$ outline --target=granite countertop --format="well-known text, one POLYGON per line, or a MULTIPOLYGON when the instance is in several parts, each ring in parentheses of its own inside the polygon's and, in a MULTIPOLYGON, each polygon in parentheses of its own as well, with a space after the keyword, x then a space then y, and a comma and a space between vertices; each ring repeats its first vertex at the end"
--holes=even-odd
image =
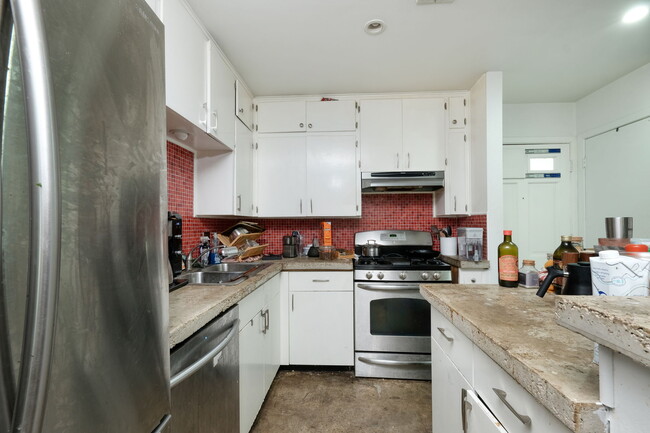
POLYGON ((623 354, 650 368, 650 297, 641 296, 635 297, 605 296, 566 296, 557 298, 556 318, 559 324, 596 342, 623 354))
POLYGON ((489 269, 490 265, 489 260, 483 260, 477 261, 469 260, 463 257, 457 256, 450 256, 440 255, 439 258, 444 262, 453 266, 463 269, 489 269))
POLYGON ((185 340, 217 316, 238 302, 281 271, 352 271, 352 259, 341 259, 328 261, 315 258, 297 258, 259 262, 272 265, 239 284, 228 286, 229 285, 211 284, 205 285, 189 284, 169 294, 169 329, 170 337, 169 344, 170 348, 185 340))
POLYGON ((604 413, 604 408, 599 402, 599 380, 598 367, 592 363, 593 351, 593 342, 558 325, 555 321, 555 295, 538 298, 533 290, 503 288, 496 285, 472 285, 426 284, 421 286, 421 294, 438 310, 556 417, 573 431, 587 433, 603 431, 604 427, 600 418, 604 413))

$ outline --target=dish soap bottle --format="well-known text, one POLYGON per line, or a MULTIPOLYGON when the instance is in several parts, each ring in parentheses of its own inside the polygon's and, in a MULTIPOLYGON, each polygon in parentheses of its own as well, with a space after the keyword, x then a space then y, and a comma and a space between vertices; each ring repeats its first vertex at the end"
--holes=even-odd
POLYGON ((512 242, 512 230, 503 230, 504 240, 498 247, 498 271, 499 285, 505 287, 517 287, 519 283, 518 266, 518 246, 512 242))

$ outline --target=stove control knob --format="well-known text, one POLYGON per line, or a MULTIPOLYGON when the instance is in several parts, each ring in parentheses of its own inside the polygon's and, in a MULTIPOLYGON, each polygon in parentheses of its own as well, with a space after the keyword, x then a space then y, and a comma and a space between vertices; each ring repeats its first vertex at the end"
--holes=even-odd
POLYGON ((402 280, 404 280, 408 277, 407 276, 406 272, 402 272, 399 274, 399 278, 402 280))
POLYGON ((429 279, 430 276, 429 273, 425 272, 421 274, 421 279, 423 280, 425 280, 429 279))
POLYGON ((439 280, 441 277, 440 273, 436 272, 432 275, 433 280, 439 280))
POLYGON ((373 275, 371 272, 367 272, 366 275, 365 275, 368 280, 372 279, 373 275))
POLYGON ((384 274, 381 272, 380 271, 377 275, 378 279, 382 280, 384 278, 384 274))

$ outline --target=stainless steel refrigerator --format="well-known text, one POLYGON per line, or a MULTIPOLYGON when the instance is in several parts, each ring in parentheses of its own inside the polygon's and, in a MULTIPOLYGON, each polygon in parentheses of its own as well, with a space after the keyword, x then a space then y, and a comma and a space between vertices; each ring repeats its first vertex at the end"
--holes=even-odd
POLYGON ((0 92, 1 123, 0 198, 1 247, 0 286, 0 432, 36 433, 143 432, 162 431, 169 418, 168 286, 164 234, 166 223, 165 103, 164 86, 164 33, 162 24, 143 0, 0 0, 2 8, 0 38, 0 92))

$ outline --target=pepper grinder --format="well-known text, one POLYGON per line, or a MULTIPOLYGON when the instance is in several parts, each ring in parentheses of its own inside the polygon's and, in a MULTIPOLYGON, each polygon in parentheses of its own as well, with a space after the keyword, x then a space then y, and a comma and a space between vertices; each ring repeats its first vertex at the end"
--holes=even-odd
POLYGON ((312 246, 308 251, 308 257, 319 257, 319 242, 318 238, 314 238, 313 241, 312 246))

